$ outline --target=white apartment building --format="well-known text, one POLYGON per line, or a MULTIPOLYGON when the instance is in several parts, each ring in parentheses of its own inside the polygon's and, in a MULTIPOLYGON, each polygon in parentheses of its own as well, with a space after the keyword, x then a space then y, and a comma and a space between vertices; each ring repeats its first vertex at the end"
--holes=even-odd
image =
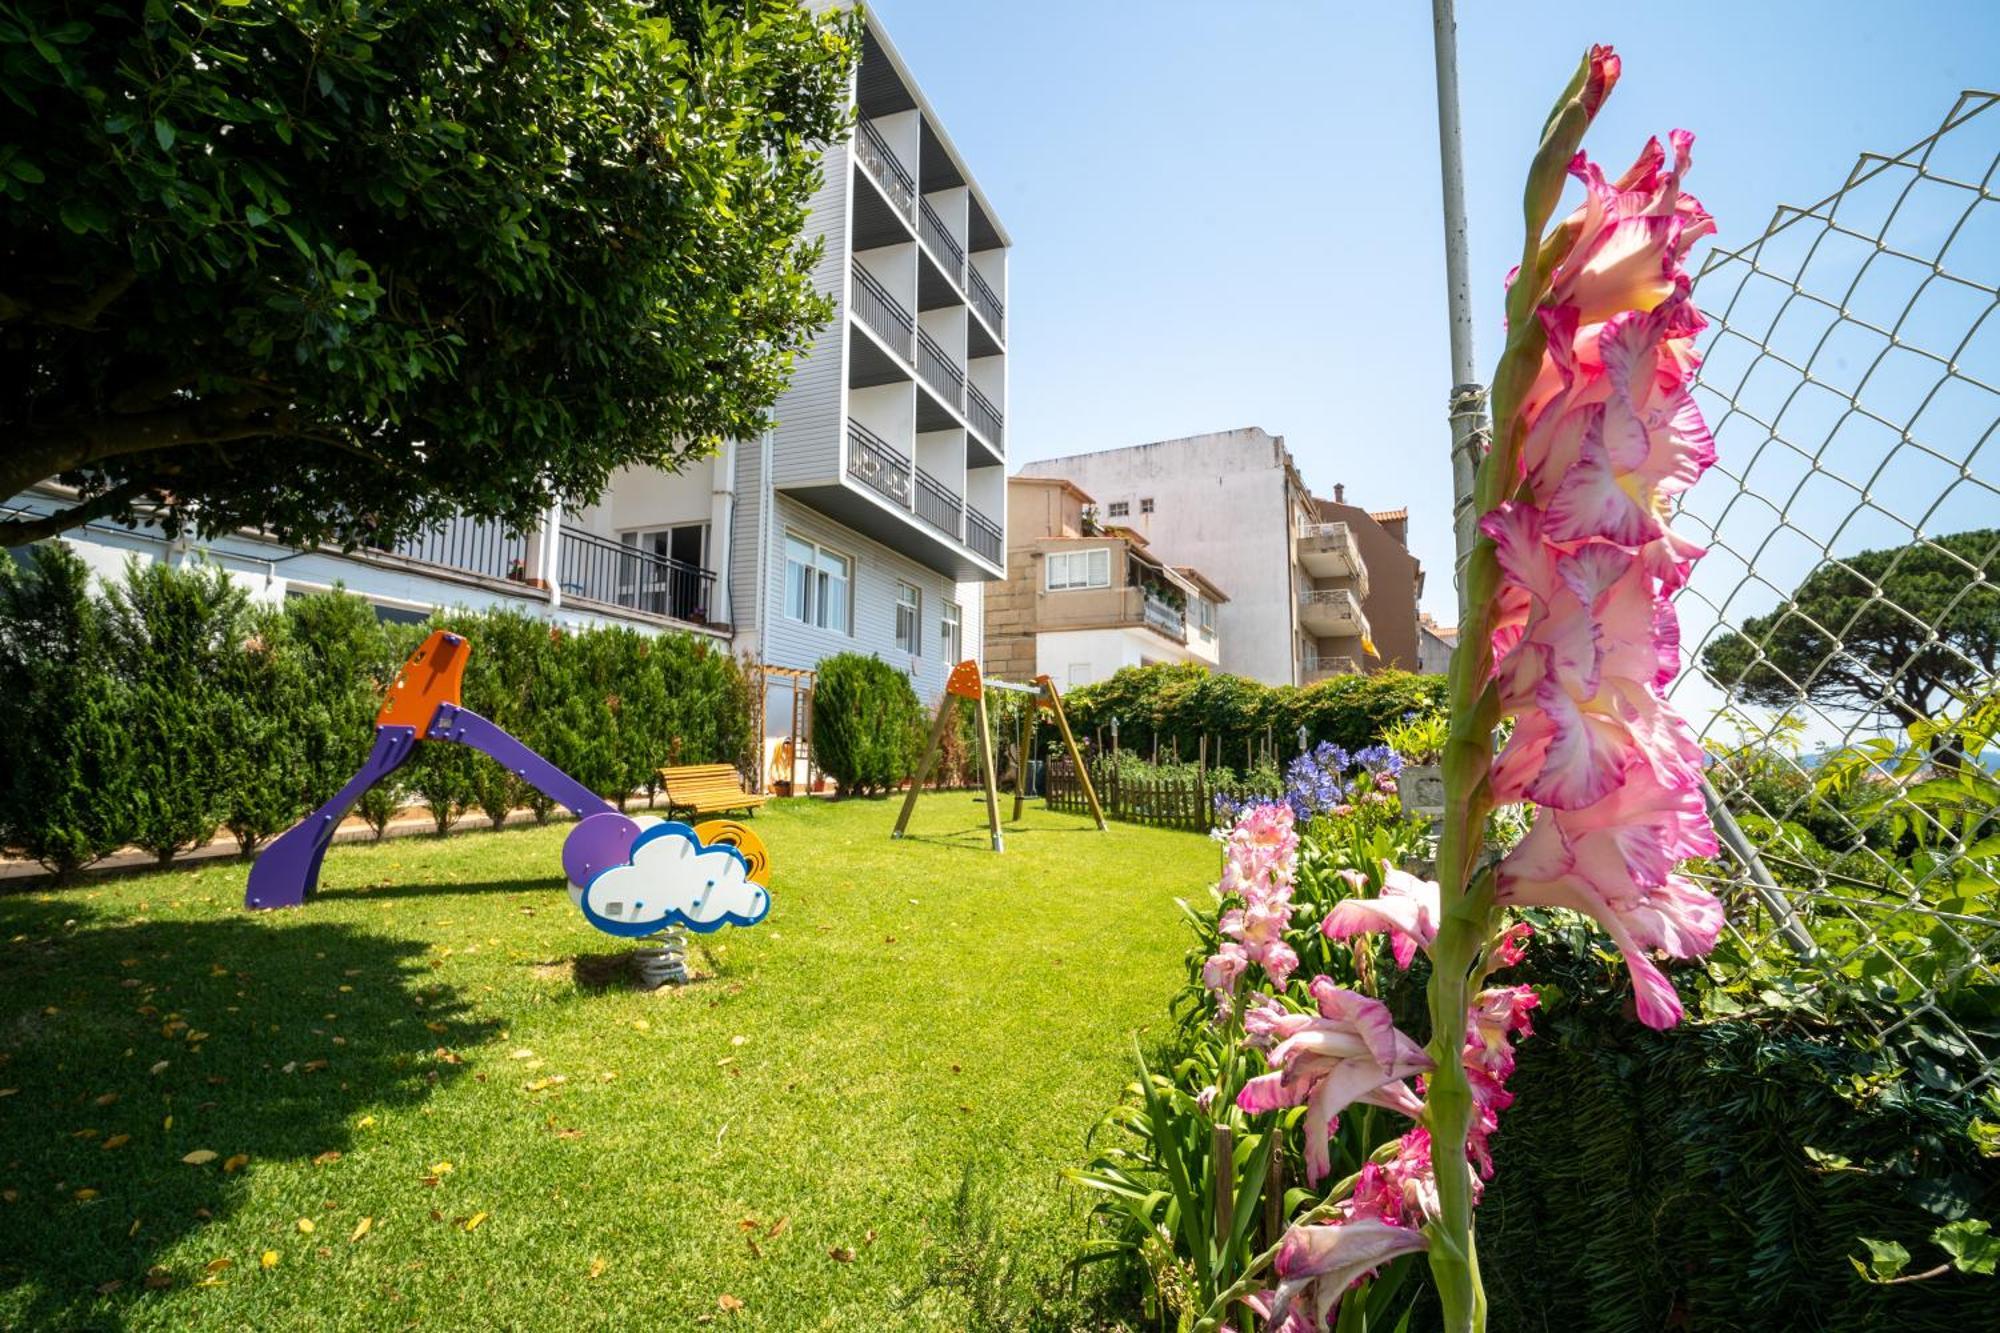
MULTIPOLYGON (((1007 255, 1011 240, 878 18, 868 12, 853 93, 858 124, 850 142, 828 147, 807 229, 826 243, 814 281, 836 304, 835 316, 799 362, 764 437, 734 442, 673 474, 640 467, 619 473, 599 502, 578 512, 550 512, 540 532, 514 537, 495 525, 463 521, 386 551, 294 552, 246 533, 198 544, 264 600, 342 584, 393 617, 420 616, 434 607, 516 605, 566 624, 619 623, 713 634, 744 658, 806 670, 842 650, 876 654, 909 672, 920 696, 933 699, 977 632, 977 611, 961 607, 958 587, 1004 576, 1007 255)), ((171 558, 191 545, 95 526, 65 538, 113 577, 128 553, 171 558)), ((766 735, 789 735, 791 692, 770 691, 766 735)), ((56 506, 57 496, 28 494, 14 503, 33 510, 56 506)))
POLYGON ((1324 522, 1281 437, 1252 427, 1027 463, 1021 477, 1066 479, 1097 499, 1096 521, 1108 528, 1130 528, 1144 537, 1151 552, 1169 565, 1195 567, 1229 595, 1216 609, 1220 670, 1274 684, 1301 684, 1362 670, 1370 624, 1361 604, 1368 594, 1368 572, 1349 524, 1324 522))

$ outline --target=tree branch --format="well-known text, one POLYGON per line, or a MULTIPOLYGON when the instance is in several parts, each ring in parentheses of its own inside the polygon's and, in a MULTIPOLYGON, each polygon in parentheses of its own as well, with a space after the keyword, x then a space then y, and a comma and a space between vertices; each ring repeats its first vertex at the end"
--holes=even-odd
POLYGON ((272 433, 273 425, 261 418, 274 404, 266 392, 246 391, 159 411, 64 420, 24 431, 0 463, 0 494, 15 494, 47 478, 107 460, 169 449, 192 443, 226 442, 272 433))
POLYGON ((152 476, 127 482, 54 514, 0 521, 0 547, 20 546, 51 537, 99 518, 122 511, 140 496, 159 490, 160 482, 152 476))
POLYGON ((39 306, 20 298, 0 293, 0 323, 31 316, 35 322, 86 331, 94 330, 97 318, 135 283, 138 275, 134 269, 127 267, 113 274, 96 288, 70 304, 58 306, 39 306))

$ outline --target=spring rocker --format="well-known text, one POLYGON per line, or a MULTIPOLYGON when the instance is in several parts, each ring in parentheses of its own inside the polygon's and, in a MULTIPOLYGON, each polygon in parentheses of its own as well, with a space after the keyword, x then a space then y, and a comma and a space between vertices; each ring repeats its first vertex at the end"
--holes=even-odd
POLYGON ((572 901, 594 928, 613 936, 654 942, 638 952, 640 972, 649 985, 685 981, 685 930, 708 934, 726 925, 753 926, 769 912, 768 855, 756 834, 736 821, 712 820, 693 826, 648 815, 627 816, 499 726, 462 705, 459 694, 471 646, 463 636, 441 630, 432 632, 400 668, 376 717, 374 746, 361 768, 335 796, 271 843, 251 867, 244 905, 252 911, 301 906, 316 889, 321 864, 340 824, 367 790, 409 762, 420 742, 461 744, 489 756, 522 781, 570 810, 579 819, 564 841, 561 858, 572 901))
MULTIPOLYGON (((895 840, 904 837, 921 788, 938 761, 946 730, 962 700, 973 706, 991 848, 996 853, 1004 851, 991 730, 985 696, 986 690, 999 690, 1032 696, 1036 709, 1050 711, 1077 771, 1099 832, 1106 830, 1106 822, 1070 728, 1057 687, 1049 675, 1038 675, 1030 685, 983 678, 976 661, 968 659, 955 666, 949 675, 922 758, 916 768, 891 835, 895 840)), ((1029 750, 1030 712, 1024 709, 1019 720, 1015 769, 1013 821, 1021 819, 1027 797, 1027 762, 1029 750)))

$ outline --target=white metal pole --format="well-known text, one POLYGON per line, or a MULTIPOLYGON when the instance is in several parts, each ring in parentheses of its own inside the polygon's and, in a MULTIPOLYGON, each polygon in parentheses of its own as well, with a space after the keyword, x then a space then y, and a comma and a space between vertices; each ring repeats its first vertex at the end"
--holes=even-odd
POLYGON ((1478 378, 1470 288, 1462 141, 1457 78, 1456 30, 1453 0, 1433 0, 1434 44, 1452 387, 1449 404, 1452 438, 1453 515, 1456 569, 1461 571, 1475 541, 1473 494, 1477 455, 1485 424, 1485 391, 1478 378))

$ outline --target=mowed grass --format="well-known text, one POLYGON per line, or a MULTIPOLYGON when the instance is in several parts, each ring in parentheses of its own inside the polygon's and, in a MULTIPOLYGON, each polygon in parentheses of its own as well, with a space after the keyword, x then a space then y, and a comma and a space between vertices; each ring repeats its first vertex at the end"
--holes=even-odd
POLYGON ((693 960, 716 975, 682 990, 647 993, 601 975, 621 943, 591 929, 561 891, 558 852, 567 826, 333 848, 318 897, 294 912, 245 913, 240 862, 0 899, 0 1325, 27 1328, 654 1328, 865 1329, 970 1327, 968 1298, 939 1272, 955 1246, 952 1200, 969 1170, 1016 1272, 1055 1275, 1081 1235, 1084 1201, 1057 1173, 1082 1158, 1084 1135, 1132 1074, 1130 1033, 1162 1022, 1185 942, 1171 899, 1199 891, 1216 870, 1214 846, 1196 835, 1113 826, 1108 834, 1033 804, 1000 857, 986 851, 981 806, 955 792, 924 797, 907 841, 887 837, 896 809, 886 802, 779 802, 754 820, 773 855, 774 910, 760 927, 712 935, 693 960))

